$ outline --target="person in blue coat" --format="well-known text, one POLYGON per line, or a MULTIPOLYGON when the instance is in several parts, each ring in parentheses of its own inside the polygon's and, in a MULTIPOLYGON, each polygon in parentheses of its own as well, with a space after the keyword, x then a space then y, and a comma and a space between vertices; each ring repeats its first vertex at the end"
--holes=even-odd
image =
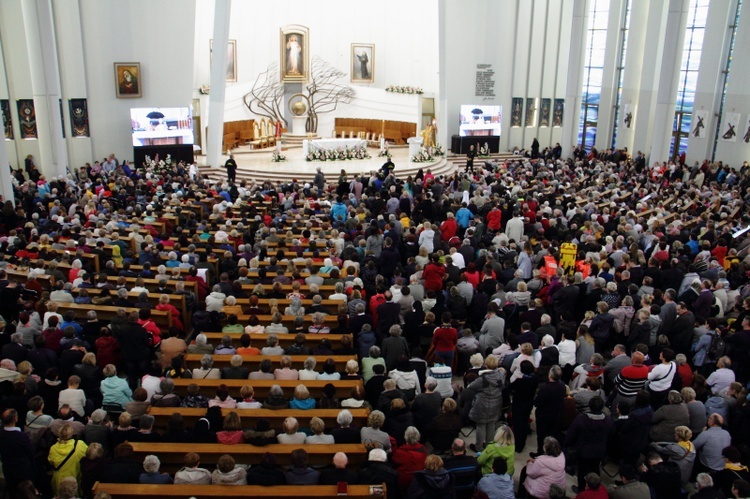
POLYGON ((492 467, 493 473, 484 476, 478 483, 477 489, 487 494, 489 498, 498 499, 515 499, 513 478, 507 472, 507 463, 504 457, 498 457, 494 459, 492 467))

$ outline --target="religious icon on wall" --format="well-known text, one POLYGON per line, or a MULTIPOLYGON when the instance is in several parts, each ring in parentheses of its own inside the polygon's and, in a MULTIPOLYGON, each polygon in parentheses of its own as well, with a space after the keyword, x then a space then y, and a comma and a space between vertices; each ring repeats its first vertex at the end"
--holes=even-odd
POLYGON ((622 114, 623 118, 623 124, 625 128, 630 129, 632 126, 634 118, 634 112, 635 108, 631 103, 627 103, 623 105, 623 110, 622 114))
POLYGON ((750 114, 748 114, 747 119, 745 125, 745 132, 742 140, 745 144, 750 143, 750 114))
POLYGON ((707 125, 706 120, 707 119, 705 110, 694 111, 693 119, 691 125, 691 130, 690 135, 694 138, 705 138, 706 134, 705 130, 707 125))
POLYGON ((542 127, 549 127, 550 121, 551 99, 547 98, 543 98, 541 101, 541 110, 539 126, 542 127))
POLYGON ((114 63, 116 90, 116 98, 136 98, 142 96, 140 63, 114 63))
POLYGON ((6 99, 2 99, 0 102, 0 113, 2 118, 4 129, 4 136, 6 140, 11 140, 14 138, 13 133, 12 122, 12 118, 10 108, 10 101, 6 99))
POLYGON ((736 142, 739 125, 740 115, 739 113, 726 113, 722 122, 721 133, 722 140, 730 142, 736 142))
POLYGON ((513 98, 512 101, 511 124, 511 127, 520 127, 522 120, 522 112, 523 98, 513 98))
POLYGON ((553 115, 552 120, 553 127, 561 127, 563 122, 564 105, 565 99, 554 99, 553 115))
MULTIPOLYGON (((237 63, 236 44, 236 40, 230 39, 227 46, 227 57, 226 82, 237 82, 237 63)), ((213 40, 210 40, 210 52, 211 56, 209 61, 212 62, 213 47, 213 40)))
POLYGON ((354 83, 370 83, 374 82, 374 44, 352 44, 351 63, 351 81, 354 83))
POLYGON ((309 71, 309 49, 308 45, 309 35, 309 28, 298 25, 290 25, 281 28, 281 78, 283 82, 307 82, 309 71))
POLYGON ((77 138, 90 137, 87 104, 87 99, 70 99, 69 102, 70 122, 71 122, 72 137, 77 138))
POLYGON ((532 127, 536 126, 537 110, 538 112, 537 102, 537 98, 526 98, 526 108, 525 127, 532 127))
POLYGON ((20 124, 21 132, 21 139, 36 139, 38 138, 36 117, 34 103, 33 99, 19 99, 17 103, 20 124))

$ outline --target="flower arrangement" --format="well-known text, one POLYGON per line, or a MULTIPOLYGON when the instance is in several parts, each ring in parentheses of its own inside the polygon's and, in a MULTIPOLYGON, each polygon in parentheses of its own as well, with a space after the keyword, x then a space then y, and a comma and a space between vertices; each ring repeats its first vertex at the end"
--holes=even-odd
POLYGON ((379 151, 378 156, 379 157, 385 157, 390 158, 391 156, 391 154, 387 146, 385 147, 379 151))
POLYGON ((446 152, 444 148, 441 144, 438 144, 430 149, 433 156, 440 157, 441 157, 445 156, 446 152))
POLYGON ((405 94, 423 94, 424 92, 422 88, 418 87, 404 86, 399 86, 391 85, 386 87, 385 91, 389 92, 405 94))
POLYGON ((430 150, 426 148, 422 147, 417 154, 411 157, 411 162, 416 163, 432 162, 435 158, 432 155, 430 150))
POLYGON ((199 93, 202 95, 209 95, 210 93, 210 86, 206 84, 204 84, 199 87, 199 93))
POLYGON ((487 157, 490 155, 489 146, 487 142, 486 142, 481 146, 480 147, 478 152, 478 156, 483 157, 487 157))
POLYGON ((306 157, 306 161, 336 161, 355 160, 368 159, 371 157, 366 148, 357 146, 352 148, 325 149, 321 149, 309 152, 306 157))
POLYGON ((156 174, 158 175, 165 174, 171 171, 172 165, 172 159, 170 154, 166 155, 166 159, 160 160, 158 153, 153 159, 147 155, 144 159, 143 168, 146 172, 156 174))
POLYGON ((275 151, 272 153, 272 157, 271 161, 274 162, 281 162, 286 161, 286 156, 283 155, 279 152, 275 151))

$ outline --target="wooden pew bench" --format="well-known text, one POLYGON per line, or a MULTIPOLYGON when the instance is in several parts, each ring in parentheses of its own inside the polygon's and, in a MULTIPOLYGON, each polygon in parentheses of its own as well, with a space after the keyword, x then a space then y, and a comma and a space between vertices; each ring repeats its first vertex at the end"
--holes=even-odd
POLYGON ((223 454, 229 454, 233 456, 236 463, 254 465, 259 463, 265 453, 273 453, 280 465, 287 466, 291 464, 291 453, 297 449, 304 449, 308 454, 310 465, 326 466, 331 464, 333 456, 338 452, 345 452, 353 469, 366 461, 367 451, 364 444, 344 444, 322 445, 305 444, 301 445, 289 444, 272 444, 260 447, 249 445, 203 444, 189 443, 174 443, 130 442, 134 450, 133 460, 141 463, 147 455, 152 454, 159 456, 163 471, 172 473, 180 469, 183 465, 184 456, 189 452, 196 452, 201 456, 201 465, 215 465, 223 454))
MULTIPOLYGON (((330 327, 334 327, 338 325, 338 316, 329 314, 324 317, 324 323, 330 327)), ((296 316, 282 315, 282 323, 290 329, 294 321, 296 316)), ((271 323, 272 317, 271 315, 258 315, 256 316, 262 325, 267 325, 271 323)), ((238 323, 243 324, 248 324, 251 316, 248 314, 238 316, 238 323)), ((305 322, 305 326, 308 327, 312 324, 312 318, 310 314, 303 316, 305 322)))
MULTIPOLYGON (((328 339, 333 349, 341 348, 343 334, 306 334, 306 338, 305 345, 312 349, 316 348, 323 339, 328 339)), ((238 344, 241 333, 203 332, 206 336, 209 343, 216 345, 220 342, 224 335, 228 334, 233 340, 233 344, 238 344)), ((269 334, 263 333, 254 333, 250 335, 252 345, 258 348, 265 346, 269 334)), ((296 334, 276 334, 282 347, 287 348, 295 343, 296 334)))
MULTIPOLYGON (((297 419, 301 428, 309 427, 310 418, 317 417, 323 420, 327 428, 333 428, 337 427, 336 419, 341 409, 318 409, 310 410, 288 409, 277 410, 265 409, 229 409, 225 408, 221 410, 224 417, 231 412, 235 412, 241 417, 243 428, 254 428, 258 419, 263 418, 267 419, 274 430, 282 430, 284 420, 288 417, 293 417, 297 419)), ((148 413, 155 417, 155 424, 157 429, 166 429, 172 414, 177 413, 182 415, 187 427, 193 427, 200 418, 205 417, 206 409, 200 408, 189 408, 155 407, 151 406, 148 413)), ((366 426, 370 410, 366 408, 348 409, 354 418, 353 425, 361 428, 366 426)))
POLYGON ((337 381, 321 380, 249 380, 227 379, 188 379, 174 378, 175 393, 181 397, 186 396, 188 385, 195 384, 201 388, 201 393, 209 398, 215 396, 216 388, 224 383, 228 388, 232 397, 238 398, 242 386, 249 385, 253 387, 255 398, 264 399, 269 396, 270 388, 274 385, 278 385, 284 390, 284 396, 291 398, 294 388, 300 384, 304 384, 308 389, 312 397, 318 399, 322 397, 324 386, 330 383, 334 385, 337 398, 347 398, 351 395, 351 391, 354 387, 363 385, 361 380, 341 380, 337 381))
MULTIPOLYGON (((184 295, 180 295, 168 294, 169 303, 177 308, 180 312, 182 322, 185 326, 186 330, 188 330, 190 326, 190 321, 192 314, 188 314, 184 295)), ((148 300, 151 305, 155 307, 159 302, 161 295, 160 293, 148 293, 148 300)), ((102 290, 99 288, 84 288, 91 297, 101 294, 102 290)), ((140 293, 134 292, 128 292, 128 298, 134 301, 139 297, 140 293)), ((82 288, 75 288, 71 291, 74 296, 78 296, 82 288)), ((152 310, 152 316, 155 311, 157 310, 152 310)))
MULTIPOLYGON (((114 499, 161 499, 169 497, 173 497, 182 499, 190 497, 225 497, 229 498, 246 497, 267 497, 293 499, 298 499, 302 497, 336 497, 338 492, 337 485, 296 486, 292 485, 264 486, 241 485, 237 486, 227 485, 199 485, 187 484, 173 485, 102 483, 98 482, 94 485, 93 493, 106 492, 114 499)), ((370 491, 377 489, 382 489, 384 493, 378 496, 386 498, 386 486, 383 484, 378 486, 362 485, 348 485, 346 496, 357 498, 371 497, 377 494, 370 491)))
MULTIPOLYGON (((243 366, 248 367, 251 371, 258 370, 261 362, 266 359, 271 361, 275 369, 280 367, 281 356, 269 356, 259 355, 257 356, 243 356, 243 366)), ((325 361, 330 358, 335 361, 337 372, 344 372, 346 363, 350 360, 356 360, 356 356, 342 356, 332 355, 330 356, 312 356, 317 360, 316 370, 321 372, 325 361)), ((213 368, 229 367, 232 355, 213 355, 213 368)), ((199 354, 187 354, 185 357, 185 363, 187 367, 191 369, 200 367, 200 362, 203 355, 199 354)), ((299 355, 291 355, 293 369, 303 369, 304 361, 311 356, 299 355)))
MULTIPOLYGON (((68 311, 73 311, 77 320, 85 320, 87 312, 91 310, 95 311, 99 320, 109 321, 116 317, 119 309, 123 307, 86 304, 64 303, 58 302, 58 313, 63 315, 68 311)), ((162 331, 167 331, 172 325, 172 319, 170 311, 151 310, 151 318, 162 331)), ((124 308, 128 312, 137 311, 140 309, 134 308, 124 308)))

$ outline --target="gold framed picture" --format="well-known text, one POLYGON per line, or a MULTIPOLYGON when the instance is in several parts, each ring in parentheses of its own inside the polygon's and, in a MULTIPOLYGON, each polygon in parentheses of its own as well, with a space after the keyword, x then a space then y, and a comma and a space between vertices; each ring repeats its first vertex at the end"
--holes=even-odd
POLYGON ((375 71, 374 62, 374 44, 357 44, 353 43, 351 46, 352 50, 351 55, 351 82, 356 83, 373 83, 375 71))
MULTIPOLYGON (((227 46, 227 57, 226 80, 228 82, 237 82, 237 63, 236 40, 230 39, 227 46)), ((211 65, 212 63, 213 45, 213 40, 210 40, 210 45, 211 65)))
POLYGON ((142 93, 141 70, 140 63, 132 62, 120 63, 114 62, 116 94, 116 98, 137 98, 142 97, 142 93))
POLYGON ((280 57, 281 65, 280 72, 282 82, 307 82, 309 75, 309 28, 299 25, 288 25, 280 29, 280 57))

